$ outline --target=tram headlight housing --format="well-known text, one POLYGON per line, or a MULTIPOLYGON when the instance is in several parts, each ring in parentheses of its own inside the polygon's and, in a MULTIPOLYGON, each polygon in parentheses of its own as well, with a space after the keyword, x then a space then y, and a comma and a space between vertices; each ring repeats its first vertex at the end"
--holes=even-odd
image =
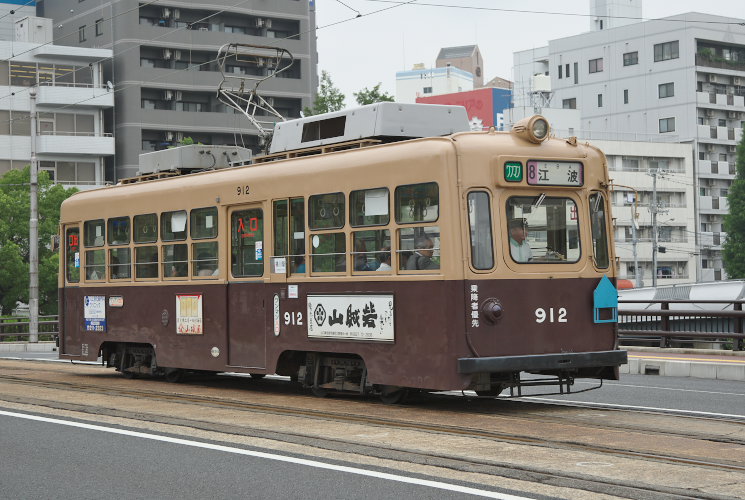
POLYGON ((522 138, 536 144, 541 143, 549 137, 550 130, 550 126, 546 118, 540 115, 535 115, 519 121, 512 127, 512 132, 522 138))

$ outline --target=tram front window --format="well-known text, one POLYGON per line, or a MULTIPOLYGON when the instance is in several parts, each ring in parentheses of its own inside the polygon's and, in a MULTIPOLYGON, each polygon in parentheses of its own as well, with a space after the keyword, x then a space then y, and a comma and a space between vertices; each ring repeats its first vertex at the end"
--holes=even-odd
POLYGON ((536 196, 511 197, 507 202, 507 229, 511 256, 514 261, 520 263, 570 263, 577 262, 581 254, 579 235, 579 226, 577 206, 574 201, 568 198, 549 197, 542 193, 536 196))

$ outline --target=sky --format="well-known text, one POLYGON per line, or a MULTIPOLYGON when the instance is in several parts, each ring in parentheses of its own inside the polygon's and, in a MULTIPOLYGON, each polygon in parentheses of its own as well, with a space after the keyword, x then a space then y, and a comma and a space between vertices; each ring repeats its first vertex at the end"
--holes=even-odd
MULTIPOLYGON (((547 45, 548 40, 590 31, 590 0, 510 0, 352 0, 315 0, 319 62, 319 69, 328 71, 334 84, 346 95, 346 105, 354 104, 353 92, 382 83, 381 89, 395 96, 395 71, 407 70, 417 63, 424 63, 426 67, 434 67, 437 54, 442 47, 477 44, 484 60, 484 82, 496 76, 512 80, 513 52, 547 45), (468 9, 463 7, 479 7, 513 9, 532 12, 511 12, 468 9), (581 14, 574 16, 557 13, 581 14), (407 5, 397 5, 405 2, 413 2, 407 5)), ((745 0, 647 0, 643 5, 642 17, 650 19, 694 11, 745 19, 745 0)))

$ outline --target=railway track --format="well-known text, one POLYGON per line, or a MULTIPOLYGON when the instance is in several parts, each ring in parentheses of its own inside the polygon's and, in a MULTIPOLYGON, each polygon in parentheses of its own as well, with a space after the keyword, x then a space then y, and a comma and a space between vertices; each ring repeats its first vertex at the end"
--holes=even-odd
MULTIPOLYGON (((550 416, 517 410, 507 415, 488 413, 488 406, 493 412, 501 402, 475 400, 476 405, 465 405, 462 398, 434 398, 417 407, 389 407, 370 401, 349 399, 329 405, 314 397, 290 395, 290 404, 239 400, 234 396, 205 395, 198 392, 226 386, 225 381, 201 380, 196 383, 176 386, 155 382, 157 388, 142 388, 152 381, 141 380, 128 381, 114 375, 76 376, 79 381, 49 379, 51 374, 59 372, 52 368, 10 375, 7 364, 0 375, 0 383, 37 389, 48 389, 60 395, 74 393, 96 397, 137 399, 146 408, 155 404, 173 406, 221 409, 241 415, 256 414, 327 422, 337 426, 358 426, 380 430, 435 435, 440 439, 478 440, 508 445, 538 447, 558 452, 591 455, 598 463, 626 460, 653 462, 662 465, 691 467, 703 471, 733 474, 745 479, 745 454, 733 457, 731 453, 722 453, 717 445, 737 446, 743 452, 745 442, 734 435, 741 432, 743 421, 717 423, 729 427, 718 435, 694 436, 692 431, 645 428, 632 422, 580 422, 585 432, 584 438, 577 434, 578 422, 567 422, 567 416, 550 416), (690 441, 691 446, 675 450, 654 448, 635 450, 632 439, 626 447, 600 443, 593 437, 604 432, 643 434, 649 442, 673 439, 690 441), (329 408, 335 406, 354 407, 355 412, 329 408), (701 449, 711 449, 711 454, 701 456, 701 449), (517 427, 524 427, 524 432, 514 432, 517 427), (441 423, 452 419, 458 423, 441 423), (685 450, 698 450, 698 454, 685 450)), ((562 481, 589 481, 581 474, 551 470, 531 465, 520 466, 479 457, 457 457, 445 451, 430 451, 427 457, 409 457, 412 461, 436 459, 499 469, 497 475, 509 475, 517 471, 562 481)), ((606 488, 622 488, 632 498, 644 498, 643 492, 679 496, 686 490, 642 486, 619 480, 598 479, 590 482, 604 487, 582 484, 582 489, 601 492, 606 488)), ((311 438, 315 446, 330 448, 357 443, 342 436, 317 436, 300 429, 295 432, 278 432, 285 437, 272 435, 272 439, 311 438)), ((137 420, 171 422, 173 417, 143 410, 126 417, 137 420)), ((214 428, 212 424, 195 418, 178 418, 178 425, 200 429, 214 428)), ((106 414, 107 410, 78 403, 75 410, 84 413, 106 414)), ((254 383, 262 397, 278 385, 263 381, 254 383)), ((239 426, 223 430, 230 434, 255 434, 257 430, 239 426)), ((38 398, 35 405, 55 407, 55 402, 38 398)), ((372 443, 364 443, 363 447, 374 455, 377 447, 372 443)), ((724 498, 695 492, 694 498, 724 498)), ((705 422, 704 417, 686 417, 688 421, 705 422)), ((226 384, 231 391, 243 380, 226 384)), ((410 453, 403 445, 397 451, 410 453)), ((26 402, 33 404, 34 398, 25 397, 26 402)), ((243 390, 243 395, 257 394, 243 390)), ((0 399, 7 400, 3 390, 0 399)), ((391 451, 387 444, 383 449, 391 451)))

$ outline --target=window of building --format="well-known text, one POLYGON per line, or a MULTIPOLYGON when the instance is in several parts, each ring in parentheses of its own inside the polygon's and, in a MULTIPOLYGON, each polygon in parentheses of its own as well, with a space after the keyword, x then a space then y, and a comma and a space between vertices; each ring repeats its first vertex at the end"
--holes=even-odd
POLYGON ((719 153, 719 161, 724 162, 728 161, 727 160, 727 154, 725 153, 719 153))
POLYGON ((263 212, 260 208, 252 209, 233 212, 231 216, 231 264, 232 276, 237 277, 262 276, 264 271, 263 232, 263 212))
POLYGON ((566 76, 568 79, 570 76, 570 64, 567 63, 565 66, 565 70, 566 76))
POLYGON ((726 127, 726 119, 720 119, 722 118, 718 119, 718 126, 721 127, 726 127))
POLYGON ((578 84, 579 71, 578 70, 578 62, 574 62, 576 63, 573 63, 574 84, 578 84))
POLYGON ((577 105, 576 98, 572 98, 568 99, 563 99, 562 102, 562 108, 565 109, 576 109, 577 105))
POLYGON ((372 189, 353 191, 350 194, 350 224, 354 227, 377 225, 384 225, 388 224, 390 219, 389 212, 389 192, 387 188, 372 189))
POLYGON ((558 67, 558 79, 562 79, 563 77, 563 69, 561 64, 559 64, 558 67))
POLYGON ((100 37, 103 33, 103 19, 99 19, 95 21, 95 35, 100 37))
POLYGON ((398 186, 395 193, 396 223, 403 224, 429 222, 436 221, 439 217, 439 189, 437 183, 427 183, 398 186))
POLYGON ((633 51, 635 52, 624 53, 623 56, 623 65, 626 66, 634 65, 638 64, 638 51, 633 51))
POLYGON ((494 258, 492 228, 489 193, 481 191, 468 193, 468 209, 470 233, 471 253, 472 264, 475 269, 484 270, 491 269, 494 265, 494 258))
POLYGON ((666 60, 675 59, 679 57, 679 41, 673 41, 654 45, 654 61, 657 62, 666 60))
POLYGON ((423 93, 426 94, 431 94, 433 91, 432 87, 424 87, 423 89, 423 93))
POLYGON ((603 70, 603 58, 596 58, 598 59, 593 59, 589 61, 589 73, 593 73, 602 72, 603 70))
POLYGON ((674 96, 674 82, 666 83, 658 85, 658 94, 659 98, 665 98, 674 96))
POLYGON ((597 103, 598 107, 603 107, 603 96, 602 94, 598 94, 597 97, 597 103))
POLYGON ((507 206, 508 234, 511 255, 514 261, 520 263, 570 263, 577 262, 580 256, 579 221, 577 217, 577 207, 574 201, 567 198, 542 196, 529 196, 513 197, 508 200, 507 206))
POLYGON ((84 25, 79 27, 79 42, 81 42, 81 43, 86 41, 85 28, 87 27, 84 25))
POLYGON ((623 100, 624 104, 628 104, 629 102, 629 93, 628 89, 624 89, 623 94, 623 100))
POLYGON ((665 118, 659 120, 659 132, 662 133, 672 132, 675 131, 675 117, 665 118))

